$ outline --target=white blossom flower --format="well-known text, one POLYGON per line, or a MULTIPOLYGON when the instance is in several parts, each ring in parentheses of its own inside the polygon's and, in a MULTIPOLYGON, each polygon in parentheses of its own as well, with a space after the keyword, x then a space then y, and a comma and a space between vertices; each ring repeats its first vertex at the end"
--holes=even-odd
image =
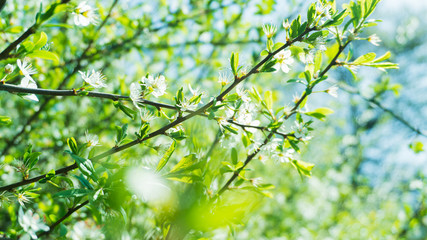
POLYGON ((311 138, 311 136, 308 136, 308 130, 303 124, 296 121, 295 122, 295 126, 292 127, 292 128, 294 131, 294 135, 295 137, 300 139, 304 141, 312 139, 311 138))
MULTIPOLYGON (((20 85, 18 86, 22 87, 27 88, 37 89, 37 86, 34 80, 30 77, 25 76, 21 81, 20 85)), ((29 100, 38 102, 39 101, 36 95, 34 94, 30 94, 23 96, 23 98, 29 100)))
POLYGON ((336 98, 338 97, 338 93, 337 90, 338 92, 338 87, 335 85, 331 87, 324 91, 327 93, 332 96, 336 98))
POLYGON ((248 102, 246 102, 242 104, 242 105, 239 109, 237 115, 236 121, 239 123, 247 125, 255 125, 255 126, 259 125, 260 122, 258 120, 254 120, 253 118, 253 114, 256 112, 256 108, 255 104, 248 102))
POLYGON ((294 94, 293 97, 293 101, 294 103, 298 103, 300 100, 300 96, 296 94, 294 94))
MULTIPOLYGON (((201 91, 199 87, 198 87, 195 89, 192 88, 190 84, 188 86, 191 93, 192 93, 193 97, 196 96, 197 96, 201 95, 201 99, 203 99, 206 95, 206 92, 205 91, 201 91)), ((200 100, 201 105, 203 102, 204 101, 200 100)))
POLYGON ((130 98, 135 106, 136 108, 140 109, 139 105, 138 104, 142 102, 143 102, 142 89, 139 83, 131 83, 130 88, 130 98))
POLYGON ((153 76, 149 75, 148 78, 144 77, 142 78, 142 82, 144 86, 145 86, 150 90, 153 95, 153 96, 158 97, 163 95, 164 94, 165 94, 167 86, 165 79, 166 78, 162 75, 159 76, 155 78, 153 76))
POLYGON ((178 125, 174 127, 167 130, 166 133, 167 135, 177 132, 184 131, 184 128, 180 125, 178 125))
POLYGON ((381 39, 375 34, 372 35, 368 37, 368 41, 372 44, 376 46, 379 46, 379 44, 381 41, 381 39))
POLYGON ((284 73, 288 73, 290 70, 289 66, 287 65, 291 65, 294 61, 292 57, 291 56, 292 54, 290 50, 281 50, 275 57, 276 60, 277 58, 277 62, 274 67, 276 70, 276 72, 280 70, 281 69, 284 73))
POLYGON ((324 5, 320 2, 317 2, 316 7, 317 14, 320 15, 328 20, 332 20, 332 17, 330 13, 331 9, 331 5, 328 4, 324 5))
POLYGON ((274 159, 280 162, 285 163, 290 162, 294 157, 295 150, 293 149, 289 149, 285 152, 276 152, 273 156, 274 159))
POLYGON ((140 117, 142 122, 149 122, 155 118, 154 114, 153 114, 149 111, 145 109, 141 108, 140 109, 140 117))
POLYGON ((302 62, 306 64, 313 64, 314 62, 314 56, 316 52, 314 49, 310 49, 312 50, 305 51, 299 54, 299 56, 302 62))
POLYGON ((15 68, 15 66, 11 64, 7 64, 4 69, 6 74, 9 74, 13 72, 15 68))
POLYGON ((192 103, 186 99, 187 100, 183 101, 179 104, 176 105, 182 110, 180 111, 188 111, 188 110, 192 111, 196 110, 197 106, 197 104, 192 103))
POLYGON ((41 221, 40 216, 35 213, 33 214, 32 210, 28 210, 28 211, 24 213, 21 207, 19 210, 19 214, 18 221, 24 231, 30 235, 32 239, 36 239, 38 238, 36 233, 41 230, 44 231, 49 231, 49 227, 41 221))
POLYGON ((74 17, 74 23, 79 26, 87 26, 90 24, 96 25, 98 21, 97 20, 97 16, 95 12, 95 9, 90 6, 85 2, 87 1, 83 1, 78 5, 73 13, 74 17))
POLYGON ((351 64, 349 64, 347 65, 349 69, 353 71, 354 73, 358 73, 357 72, 359 68, 359 66, 351 64))
POLYGON ((99 142, 99 138, 98 136, 93 134, 89 134, 88 130, 86 130, 85 135, 87 146, 90 147, 98 146, 100 145, 99 142))
POLYGON ((202 91, 201 92, 200 87, 198 87, 194 89, 192 88, 190 84, 188 86, 190 91, 194 97, 195 96, 201 95, 202 99, 203 98, 206 96, 206 92, 204 91, 202 91))
POLYGON ((32 197, 26 195, 24 191, 23 193, 19 193, 16 195, 18 203, 24 208, 26 203, 30 203, 32 197))
POLYGON ((104 81, 105 81, 105 76, 99 71, 92 70, 92 72, 88 71, 87 73, 80 71, 79 72, 86 83, 87 83, 93 87, 96 88, 106 87, 107 86, 104 81))
POLYGON ((222 86, 226 86, 229 82, 230 84, 230 79, 225 72, 220 72, 219 75, 218 81, 221 85, 222 86))
POLYGON ((236 88, 236 92, 237 94, 243 102, 250 102, 251 100, 248 95, 246 91, 243 87, 240 86, 236 88))
POLYGON ((275 138, 269 142, 262 147, 261 149, 269 155, 270 155, 277 151, 277 149, 281 142, 281 139, 277 138, 275 138))
POLYGON ((68 232, 67 237, 69 239, 75 240, 88 239, 95 239, 99 240, 101 239, 105 239, 105 238, 104 234, 100 231, 100 227, 99 227, 91 220, 84 220, 86 221, 81 221, 74 224, 73 228, 68 232))
POLYGON ((223 127, 225 126, 229 126, 230 124, 227 120, 227 119, 223 117, 220 117, 216 119, 221 129, 225 128, 223 127))
POLYGON ((285 20, 284 19, 282 24, 283 26, 286 30, 290 28, 290 24, 288 19, 285 20))
POLYGON ((275 25, 271 24, 264 24, 262 27, 263 30, 265 34, 269 39, 273 37, 277 30, 277 27, 275 25))
POLYGON ((256 139, 255 141, 250 144, 247 148, 248 154, 251 154, 258 150, 262 144, 262 140, 260 139, 256 139))
POLYGON ((21 60, 19 59, 17 59, 17 64, 20 71, 19 73, 32 80, 31 76, 29 76, 37 73, 37 70, 34 68, 32 68, 32 64, 27 62, 27 61, 25 58, 21 63, 21 60))

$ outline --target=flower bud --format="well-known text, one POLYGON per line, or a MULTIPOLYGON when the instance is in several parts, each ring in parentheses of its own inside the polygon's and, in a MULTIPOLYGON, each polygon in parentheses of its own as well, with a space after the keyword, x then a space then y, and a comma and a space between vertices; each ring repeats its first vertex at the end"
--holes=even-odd
POLYGON ((5 73, 8 74, 12 73, 14 69, 14 66, 10 64, 7 64, 5 67, 5 73))

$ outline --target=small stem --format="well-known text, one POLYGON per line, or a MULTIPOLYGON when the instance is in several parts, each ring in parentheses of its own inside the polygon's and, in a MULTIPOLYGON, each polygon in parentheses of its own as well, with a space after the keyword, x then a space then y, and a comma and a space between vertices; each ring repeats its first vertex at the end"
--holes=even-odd
POLYGON ((45 232, 43 232, 37 235, 39 237, 43 236, 47 236, 51 233, 52 233, 55 228, 67 218, 73 214, 75 212, 89 203, 89 200, 86 200, 86 201, 80 204, 75 207, 69 209, 66 214, 54 223, 53 224, 49 226, 49 230, 45 232))

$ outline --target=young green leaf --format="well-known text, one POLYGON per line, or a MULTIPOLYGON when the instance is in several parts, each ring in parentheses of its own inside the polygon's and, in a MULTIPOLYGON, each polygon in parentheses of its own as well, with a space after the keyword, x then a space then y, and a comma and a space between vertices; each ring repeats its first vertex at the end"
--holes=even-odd
POLYGON ((168 149, 165 153, 161 160, 159 162, 156 168, 156 171, 158 171, 162 170, 169 160, 176 147, 176 141, 173 141, 169 148, 168 149))

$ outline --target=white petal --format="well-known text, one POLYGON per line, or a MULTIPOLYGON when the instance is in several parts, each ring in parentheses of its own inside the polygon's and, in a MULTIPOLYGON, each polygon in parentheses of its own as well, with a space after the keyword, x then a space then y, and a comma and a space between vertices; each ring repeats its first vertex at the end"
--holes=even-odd
POLYGON ((290 70, 290 68, 284 63, 282 63, 281 66, 281 68, 284 73, 288 73, 290 70))

